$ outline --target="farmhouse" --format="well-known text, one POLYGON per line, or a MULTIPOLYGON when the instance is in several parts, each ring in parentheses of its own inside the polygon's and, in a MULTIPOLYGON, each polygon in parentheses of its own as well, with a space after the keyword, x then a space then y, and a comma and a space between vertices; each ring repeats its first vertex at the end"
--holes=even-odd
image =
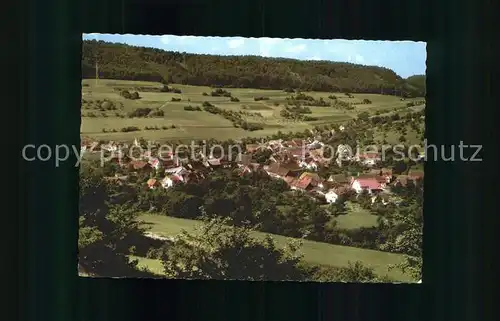
POLYGON ((385 180, 378 179, 374 177, 360 177, 354 178, 353 176, 352 180, 351 187, 359 194, 366 190, 369 194, 372 194, 380 192, 384 190, 386 185, 383 181, 385 180))
POLYGON ((280 163, 273 163, 270 165, 265 167, 264 169, 269 176, 275 178, 283 178, 288 175, 291 171, 288 167, 280 163))

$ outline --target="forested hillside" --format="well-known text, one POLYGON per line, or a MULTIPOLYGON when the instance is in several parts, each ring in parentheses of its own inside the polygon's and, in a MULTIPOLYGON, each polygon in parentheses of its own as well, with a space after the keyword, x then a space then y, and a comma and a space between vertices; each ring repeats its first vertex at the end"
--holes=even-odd
POLYGON ((167 82, 203 86, 213 86, 268 89, 298 89, 306 91, 342 91, 356 93, 379 93, 412 96, 423 96, 425 92, 425 79, 411 77, 406 80, 397 75, 394 71, 382 67, 358 65, 347 63, 320 61, 304 61, 280 58, 269 58, 253 56, 225 56, 205 55, 171 52, 153 48, 138 47, 92 40, 83 42, 82 57, 82 78, 94 78, 96 73, 95 64, 97 59, 99 77, 113 79, 167 82))

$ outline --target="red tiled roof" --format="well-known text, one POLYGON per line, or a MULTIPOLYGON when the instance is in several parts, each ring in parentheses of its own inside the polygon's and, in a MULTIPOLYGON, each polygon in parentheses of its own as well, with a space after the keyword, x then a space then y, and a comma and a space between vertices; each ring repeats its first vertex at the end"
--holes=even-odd
POLYGON ((149 179, 147 182, 148 187, 149 186, 153 186, 157 184, 157 180, 152 178, 153 179, 149 179))
POLYGON ((382 189, 381 182, 374 178, 356 178, 355 181, 356 181, 360 184, 361 188, 376 189, 382 189))
POLYGON ((141 169, 147 166, 148 164, 147 162, 141 161, 132 161, 130 164, 132 165, 134 169, 141 169))
POLYGON ((182 176, 177 175, 173 175, 169 178, 173 181, 176 182, 182 181, 184 180, 182 176))
POLYGON ((310 177, 305 177, 301 179, 299 179, 297 180, 292 183, 293 186, 300 189, 306 189, 312 182, 312 178, 310 177))
POLYGON ((251 152, 252 152, 256 151, 259 147, 259 145, 257 144, 247 144, 246 147, 246 151, 251 152))

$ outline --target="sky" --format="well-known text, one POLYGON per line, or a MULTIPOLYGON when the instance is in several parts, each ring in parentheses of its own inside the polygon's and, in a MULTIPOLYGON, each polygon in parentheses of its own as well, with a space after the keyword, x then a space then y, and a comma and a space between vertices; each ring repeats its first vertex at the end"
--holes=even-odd
POLYGON ((321 60, 343 62, 348 62, 365 65, 374 65, 389 68, 404 78, 417 74, 425 74, 426 66, 426 42, 395 41, 334 40, 304 39, 224 37, 176 36, 172 35, 156 36, 143 35, 97 34, 83 34, 83 39, 94 39, 117 43, 123 43, 135 46, 151 47, 171 51, 203 54, 226 55, 255 55, 269 57, 276 57, 291 58, 303 60, 321 60))

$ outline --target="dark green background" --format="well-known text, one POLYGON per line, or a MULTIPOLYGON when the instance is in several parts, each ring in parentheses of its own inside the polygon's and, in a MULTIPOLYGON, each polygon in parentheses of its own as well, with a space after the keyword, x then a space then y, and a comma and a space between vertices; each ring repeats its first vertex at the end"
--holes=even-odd
MULTIPOLYGON (((78 171, 69 160, 56 169, 51 162, 21 162, 19 232, 16 236, 20 241, 19 262, 20 320, 82 321, 121 320, 262 320, 468 320, 481 321, 486 319, 490 302, 486 296, 492 284, 486 276, 495 270, 485 259, 488 244, 493 244, 485 228, 493 226, 487 220, 498 213, 498 209, 490 211, 494 195, 488 191, 483 163, 451 163, 433 162, 426 165, 424 249, 424 286, 288 283, 174 281, 77 278, 77 255, 78 171)), ((21 144, 78 145, 80 121, 80 52, 82 32, 221 36, 403 40, 428 41, 426 131, 428 141, 435 144, 486 144, 486 137, 497 137, 484 131, 496 118, 487 113, 492 110, 492 72, 488 63, 492 60, 490 27, 487 23, 493 10, 473 1, 343 1, 267 1, 143 0, 117 1, 33 0, 26 3, 17 21, 23 34, 16 46, 22 51, 20 102, 22 121, 21 144)), ((485 146, 481 155, 486 163, 490 149, 485 146)))

